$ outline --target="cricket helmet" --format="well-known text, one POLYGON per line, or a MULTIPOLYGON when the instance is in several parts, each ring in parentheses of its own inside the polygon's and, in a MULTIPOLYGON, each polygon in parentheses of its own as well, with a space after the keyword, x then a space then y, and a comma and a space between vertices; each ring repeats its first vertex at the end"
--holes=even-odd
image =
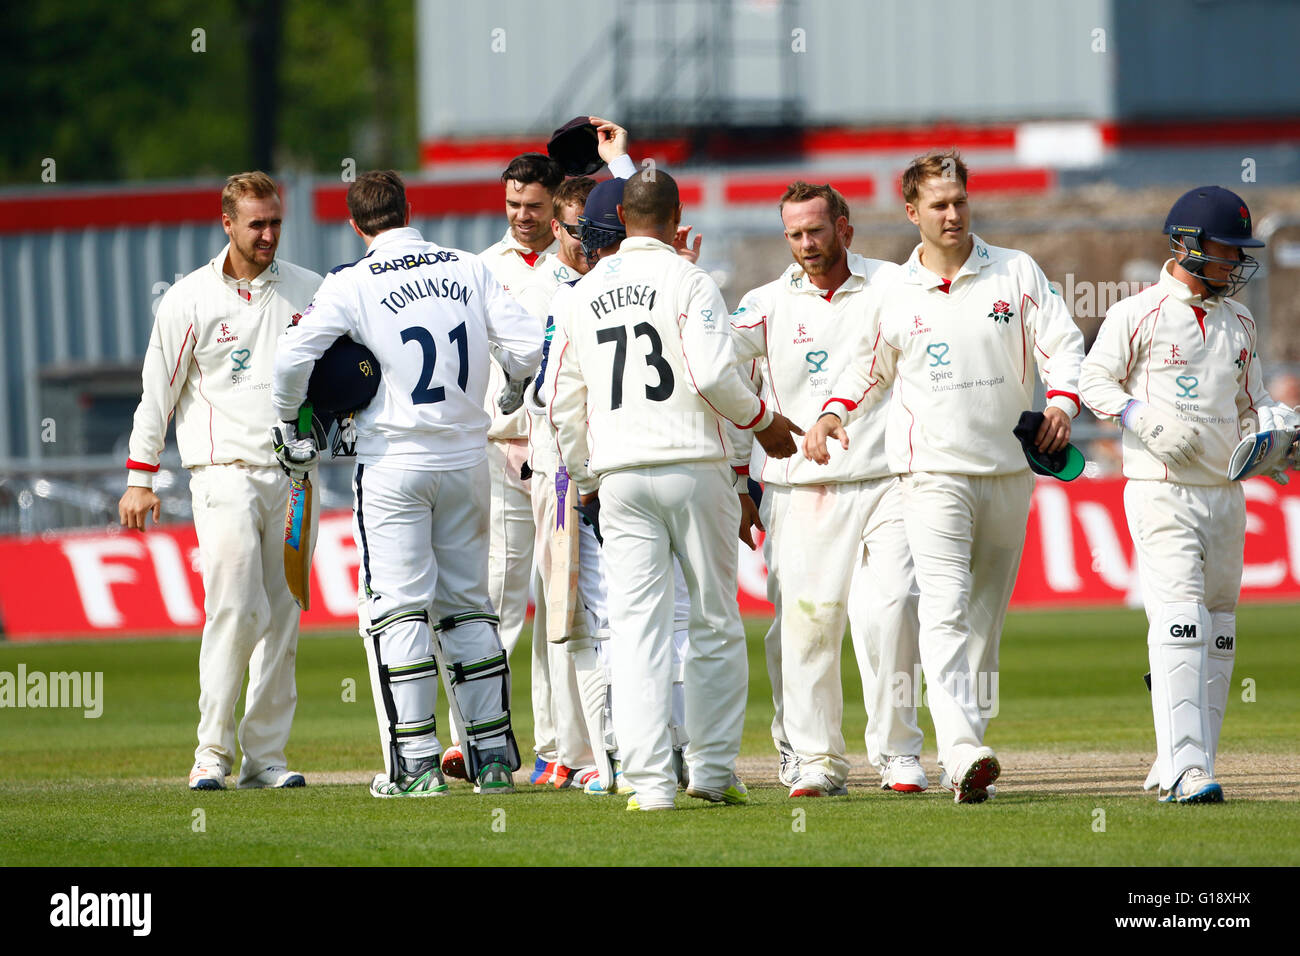
POLYGON ((1200 279, 1216 295, 1234 295, 1248 282, 1258 268, 1258 261, 1242 251, 1236 259, 1209 255, 1201 244, 1206 239, 1242 249, 1264 247, 1264 241, 1253 238, 1250 212, 1243 200, 1232 191, 1216 186, 1205 186, 1188 191, 1175 202, 1166 219, 1163 232, 1170 237, 1170 247, 1179 265, 1200 279), (1233 268, 1225 281, 1212 281, 1205 277, 1204 270, 1208 263, 1227 264, 1233 268))
POLYGON ((626 227, 618 218, 617 206, 621 203, 626 180, 616 178, 598 183, 588 196, 583 213, 577 218, 582 232, 581 240, 584 253, 590 262, 595 262, 597 251, 617 243, 626 236, 626 227))
MULTIPOLYGON (((355 439, 350 420, 351 416, 368 405, 379 389, 381 369, 376 357, 368 348, 343 335, 338 338, 317 361, 308 383, 307 400, 313 407, 314 413, 326 429, 334 425, 334 439, 331 446, 335 456, 354 454, 355 439)), ((318 439, 318 444, 323 450, 324 446, 318 439)))

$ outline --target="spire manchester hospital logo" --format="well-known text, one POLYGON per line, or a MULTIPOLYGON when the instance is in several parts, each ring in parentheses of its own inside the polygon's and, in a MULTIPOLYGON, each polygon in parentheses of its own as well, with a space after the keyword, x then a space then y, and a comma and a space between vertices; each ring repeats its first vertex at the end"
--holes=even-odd
POLYGON ((1003 322, 1009 324, 1013 314, 1010 304, 1001 300, 997 300, 992 307, 993 311, 989 313, 989 317, 994 318, 995 322, 1003 322))

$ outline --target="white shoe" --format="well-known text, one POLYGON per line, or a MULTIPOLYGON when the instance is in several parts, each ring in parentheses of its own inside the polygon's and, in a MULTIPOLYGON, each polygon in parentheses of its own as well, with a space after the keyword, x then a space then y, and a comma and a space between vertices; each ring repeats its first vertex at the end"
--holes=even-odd
POLYGON ((250 777, 241 779, 238 784, 238 789, 277 788, 298 788, 307 785, 304 776, 300 773, 289 770, 283 767, 273 767, 266 768, 250 777))
POLYGON ((777 742, 777 748, 780 755, 780 763, 778 775, 779 782, 784 786, 793 787, 800 778, 801 761, 799 757, 793 750, 788 742, 783 740, 777 742))
POLYGON ((788 796, 792 798, 807 797, 840 796, 847 795, 847 786, 834 784, 825 772, 818 770, 811 770, 803 773, 795 783, 788 796))
POLYGON ((1160 795, 1159 802, 1186 804, 1204 804, 1225 802, 1221 786, 1208 772, 1201 768, 1190 768, 1181 775, 1171 790, 1160 795))
POLYGON ((984 802, 992 796, 995 791, 993 783, 1001 773, 1000 763, 992 749, 985 747, 977 749, 976 756, 962 769, 961 774, 945 775, 945 788, 954 791, 954 802, 972 804, 984 802))
POLYGON ((887 758, 886 765, 882 773, 881 789, 908 793, 925 791, 928 786, 928 780, 917 756, 911 755, 895 755, 887 758))
POLYGON ((189 777, 189 790, 222 790, 226 789, 224 780, 225 772, 220 766, 194 764, 189 777))

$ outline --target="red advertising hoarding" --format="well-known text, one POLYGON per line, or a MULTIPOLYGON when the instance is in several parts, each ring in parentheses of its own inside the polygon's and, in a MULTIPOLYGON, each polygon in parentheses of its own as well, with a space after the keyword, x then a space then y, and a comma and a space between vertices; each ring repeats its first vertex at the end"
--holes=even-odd
MULTIPOLYGON (((73 533, 34 538, 0 537, 0 623, 6 638, 13 641, 199 633, 204 617, 199 555, 193 525, 172 525, 144 533, 73 533)), ((1068 484, 1040 478, 1034 494, 1024 554, 1012 607, 1031 608, 1131 605, 1139 601, 1131 542, 1122 510, 1123 480, 1080 481, 1068 484)), ((1242 600, 1300 600, 1300 482, 1282 488, 1263 478, 1245 483, 1248 516, 1242 600)), ((302 617, 305 628, 347 629, 356 626, 357 557, 349 512, 332 512, 322 516, 312 571, 312 609, 302 617)), ((738 578, 739 603, 746 614, 771 613, 765 598, 765 570, 761 556, 742 547, 738 578)))

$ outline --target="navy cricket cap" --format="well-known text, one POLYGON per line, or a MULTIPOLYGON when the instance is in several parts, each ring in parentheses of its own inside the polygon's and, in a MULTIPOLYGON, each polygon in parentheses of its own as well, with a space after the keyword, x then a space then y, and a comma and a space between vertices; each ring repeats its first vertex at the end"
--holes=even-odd
POLYGON ((558 162, 567 176, 582 176, 592 174, 605 165, 599 154, 597 129, 585 115, 571 120, 555 131, 547 144, 547 154, 558 162))
POLYGON ((1072 481, 1082 473, 1085 463, 1084 455, 1072 444, 1068 444, 1065 448, 1050 454, 1040 451, 1035 444, 1036 435, 1045 417, 1042 412, 1024 411, 1013 431, 1020 443, 1032 471, 1038 474, 1054 477, 1064 481, 1072 481))
POLYGON ((1188 191, 1175 202, 1168 215, 1163 230, 1165 234, 1189 233, 1199 239, 1207 239, 1237 247, 1263 247, 1266 243, 1252 237, 1252 223, 1249 210, 1241 197, 1231 191, 1218 186, 1203 186, 1188 191))

